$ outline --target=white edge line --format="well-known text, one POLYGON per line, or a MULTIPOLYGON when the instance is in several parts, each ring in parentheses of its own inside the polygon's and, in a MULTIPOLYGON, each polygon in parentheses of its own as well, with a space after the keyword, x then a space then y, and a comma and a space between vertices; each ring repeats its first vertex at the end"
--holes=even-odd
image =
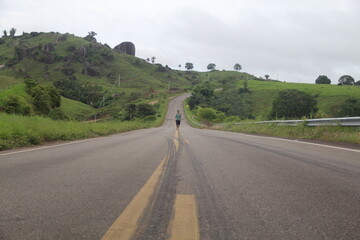
POLYGON ((286 139, 280 138, 270 137, 262 136, 258 136, 241 133, 240 134, 252 137, 259 138, 266 138, 270 139, 277 140, 285 141, 295 143, 300 143, 304 144, 317 146, 331 148, 340 150, 344 150, 349 151, 356 152, 360 153, 360 150, 348 148, 339 147, 328 145, 323 144, 313 143, 297 140, 286 139))
POLYGON ((75 144, 90 141, 97 139, 95 138, 90 138, 92 139, 81 140, 69 142, 67 143, 57 144, 49 146, 38 147, 24 150, 17 151, 15 150, 11 152, 4 153, 0 153, 0 156, 4 156, 9 155, 22 153, 26 152, 30 152, 40 150, 52 148, 63 146, 75 144))
MULTIPOLYGON (((0 156, 3 156, 15 154, 40 150, 58 147, 69 145, 86 142, 96 140, 102 138, 110 138, 115 137, 119 135, 125 135, 130 134, 133 132, 152 129, 153 128, 147 128, 143 129, 139 129, 123 132, 121 133, 117 133, 106 136, 102 136, 94 137, 86 139, 80 140, 72 140, 74 141, 64 143, 56 144, 48 146, 37 147, 35 146, 30 146, 29 145, 30 149, 21 150, 17 151, 16 149, 8 150, 12 152, 8 152, 2 153, 1 152, 0 150, 0 156)), ((51 142, 47 142, 50 143, 51 145, 51 142)))
MULTIPOLYGON (((360 150, 350 148, 346 148, 329 145, 314 143, 307 142, 299 140, 294 140, 274 137, 268 136, 260 136, 243 133, 238 132, 234 132, 222 131, 222 132, 235 134, 236 135, 243 135, 255 138, 264 138, 276 140, 290 142, 295 143, 299 143, 316 146, 325 147, 334 149, 350 151, 360 153, 360 150)), ((218 131, 217 129, 216 131, 218 131)))

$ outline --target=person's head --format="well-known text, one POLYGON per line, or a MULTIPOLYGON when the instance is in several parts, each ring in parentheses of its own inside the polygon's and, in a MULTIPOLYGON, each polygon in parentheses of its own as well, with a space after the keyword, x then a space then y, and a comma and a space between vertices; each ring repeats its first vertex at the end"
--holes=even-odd
POLYGON ((177 110, 177 113, 180 113, 180 110, 177 110))

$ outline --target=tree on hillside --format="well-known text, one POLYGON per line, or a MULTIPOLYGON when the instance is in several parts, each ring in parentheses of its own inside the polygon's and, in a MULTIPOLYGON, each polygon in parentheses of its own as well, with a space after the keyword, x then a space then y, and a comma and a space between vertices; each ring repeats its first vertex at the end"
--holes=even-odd
POLYGON ((275 119, 279 118, 292 119, 299 119, 303 117, 307 117, 308 118, 315 114, 318 111, 316 98, 305 92, 294 89, 289 89, 287 90, 280 91, 278 97, 273 101, 272 110, 271 108, 270 118, 275 119))
POLYGON ((214 71, 216 67, 216 64, 212 63, 210 63, 209 65, 208 63, 207 69, 211 71, 214 71))
POLYGON ((93 31, 89 31, 91 32, 88 32, 88 35, 92 37, 94 37, 98 34, 97 33, 93 31))
POLYGON ((340 107, 339 111, 337 115, 339 117, 355 117, 360 116, 360 101, 359 99, 349 98, 351 99, 347 99, 340 107))
POLYGON ((318 84, 331 84, 331 80, 326 76, 325 75, 321 75, 316 79, 315 83, 318 84))
POLYGON ((146 58, 146 61, 149 62, 150 62, 150 58, 146 58))
POLYGON ((180 70, 182 65, 180 63, 178 66, 180 70))
POLYGON ((194 68, 193 63, 187 62, 185 65, 185 69, 190 70, 192 70, 194 68))
POLYGON ((267 81, 269 79, 270 75, 266 74, 267 75, 264 75, 267 81))
POLYGON ((354 85, 359 86, 360 86, 360 80, 356 81, 354 85))
POLYGON ((85 38, 84 36, 84 39, 90 42, 97 42, 96 38, 94 37, 98 34, 96 32, 92 31, 91 30, 85 38))
POLYGON ((154 56, 152 58, 151 56, 151 61, 154 65, 156 57, 154 56))
POLYGON ((236 63, 234 66, 234 70, 239 71, 243 68, 242 67, 239 63, 236 63))
POLYGON ((340 77, 338 81, 339 82, 338 85, 354 85, 355 81, 354 78, 348 75, 344 75, 340 77))
POLYGON ((14 36, 15 38, 16 29, 15 28, 11 28, 9 34, 11 35, 9 36, 13 38, 14 36))
POLYGON ((5 30, 3 30, 3 37, 7 37, 8 35, 7 36, 7 31, 5 30))

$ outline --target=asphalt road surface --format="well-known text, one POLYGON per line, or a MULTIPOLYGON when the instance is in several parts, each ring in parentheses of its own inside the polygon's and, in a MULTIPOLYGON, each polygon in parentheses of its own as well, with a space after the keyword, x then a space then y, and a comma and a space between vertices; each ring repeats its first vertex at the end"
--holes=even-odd
POLYGON ((183 119, 179 132, 175 131, 175 110, 181 109, 182 95, 171 102, 167 119, 162 127, 136 131, 104 137, 0 153, 0 239, 178 239, 360 239, 360 150, 275 138, 190 128, 183 119))

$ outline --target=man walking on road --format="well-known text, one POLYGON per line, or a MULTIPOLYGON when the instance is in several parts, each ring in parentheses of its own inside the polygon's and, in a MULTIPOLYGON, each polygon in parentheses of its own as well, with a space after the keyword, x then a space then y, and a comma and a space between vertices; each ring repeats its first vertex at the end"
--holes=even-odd
POLYGON ((180 123, 181 121, 181 117, 180 110, 177 110, 177 114, 175 116, 176 126, 176 130, 179 130, 180 123))

